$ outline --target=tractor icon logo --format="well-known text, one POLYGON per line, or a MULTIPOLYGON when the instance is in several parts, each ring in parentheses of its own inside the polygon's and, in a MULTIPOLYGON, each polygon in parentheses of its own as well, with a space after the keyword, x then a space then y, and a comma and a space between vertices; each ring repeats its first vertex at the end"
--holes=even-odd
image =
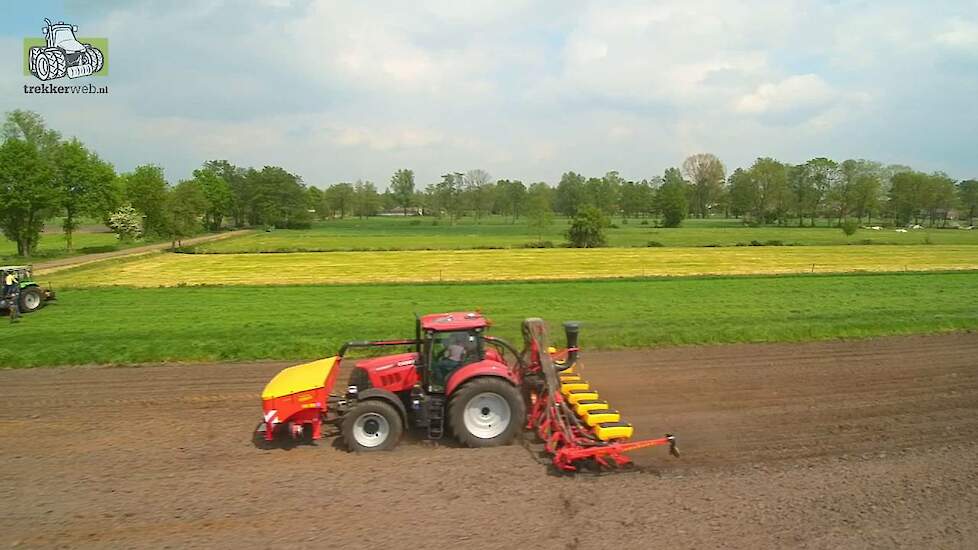
POLYGON ((80 43, 75 35, 79 27, 62 22, 54 23, 45 18, 46 26, 41 29, 45 36, 46 46, 30 47, 28 57, 29 72, 39 79, 45 81, 64 77, 75 78, 87 76, 97 73, 102 69, 105 60, 103 52, 93 45, 80 43))

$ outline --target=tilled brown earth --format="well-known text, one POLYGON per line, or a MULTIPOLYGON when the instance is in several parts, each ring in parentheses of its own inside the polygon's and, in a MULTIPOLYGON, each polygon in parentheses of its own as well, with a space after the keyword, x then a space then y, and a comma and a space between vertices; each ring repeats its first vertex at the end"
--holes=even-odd
POLYGON ((251 432, 261 413, 257 393, 282 364, 184 365, 135 368, 42 369, 0 372, 0 504, 0 546, 122 547, 517 548, 800 548, 978 548, 978 334, 956 334, 793 345, 738 345, 587 354, 586 378, 646 436, 679 433, 683 457, 675 460, 660 448, 637 453, 641 471, 600 477, 555 477, 522 446, 474 450, 407 440, 392 453, 349 455, 327 442, 286 450, 260 451, 251 444, 251 432))

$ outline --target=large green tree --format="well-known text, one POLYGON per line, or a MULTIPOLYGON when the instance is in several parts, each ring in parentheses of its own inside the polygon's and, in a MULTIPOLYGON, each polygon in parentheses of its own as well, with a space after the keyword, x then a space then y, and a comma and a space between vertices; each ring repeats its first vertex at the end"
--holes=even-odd
POLYGON ((189 180, 181 182, 174 188, 166 192, 164 214, 160 234, 167 237, 171 240, 171 248, 178 246, 183 239, 195 235, 202 227, 201 221, 210 206, 205 194, 197 180, 189 180))
POLYGON ((515 223, 519 217, 520 213, 524 208, 524 204, 527 199, 527 190, 524 184, 520 181, 503 179, 496 182, 497 193, 496 194, 497 198, 496 202, 499 206, 499 210, 512 216, 512 222, 515 223))
POLYGON ((144 234, 165 236, 166 232, 164 217, 167 199, 168 184, 165 179, 163 169, 156 165, 142 165, 136 167, 133 171, 122 175, 124 201, 130 204, 143 215, 144 234))
POLYGON ((573 216, 586 204, 585 178, 579 174, 572 172, 568 172, 563 174, 557 186, 554 199, 555 203, 555 210, 561 214, 567 216, 573 216))
POLYGON ((314 210, 318 220, 324 220, 327 216, 328 210, 325 198, 325 194, 323 190, 315 186, 309 186, 307 189, 307 197, 309 206, 314 210))
POLYGON ((28 257, 35 251, 44 222, 58 204, 59 190, 51 163, 45 160, 34 144, 22 139, 8 137, 0 147, 0 225, 5 236, 16 243, 18 255, 28 257))
POLYGON ((35 112, 23 110, 15 110, 7 113, 2 129, 3 139, 20 139, 34 146, 41 158, 47 158, 55 154, 59 146, 61 137, 58 132, 47 128, 43 118, 35 112))
POLYGON ((340 219, 345 217, 346 213, 352 211, 355 193, 353 185, 349 183, 339 183, 330 186, 324 193, 326 201, 333 215, 339 214, 340 219))
POLYGON ((715 155, 707 153, 693 154, 684 160, 682 167, 682 171, 690 182, 693 200, 692 209, 696 215, 702 218, 708 214, 710 206, 721 194, 722 186, 725 176, 725 168, 720 160, 715 155))
POLYGON ((773 158, 766 157, 757 159, 750 169, 750 173, 757 186, 758 194, 755 198, 754 211, 755 217, 766 221, 777 221, 780 225, 786 221, 790 205, 790 196, 787 166, 773 158))
POLYGON ((248 224, 248 217, 254 197, 254 193, 251 184, 254 180, 247 177, 249 170, 238 167, 225 160, 212 160, 204 163, 203 169, 212 171, 227 183, 232 197, 229 212, 235 227, 242 227, 248 224))
POLYGON ((85 148, 83 144, 75 139, 59 144, 53 156, 53 167, 55 182, 58 188, 58 205, 63 218, 62 225, 68 250, 73 250, 73 235, 79 224, 79 217, 85 215, 104 219, 118 206, 119 200, 115 183, 116 175, 113 167, 85 148))
POLYGON ((602 210, 594 206, 586 206, 572 219, 571 224, 566 233, 570 246, 576 248, 593 248, 605 246, 606 242, 605 228, 609 226, 609 220, 602 210))
POLYGON ((866 173, 858 175, 853 184, 852 195, 853 211, 860 223, 863 217, 867 216, 867 223, 871 223, 873 214, 878 211, 881 205, 882 187, 882 182, 878 174, 872 173, 866 173))
POLYGON ((495 189, 490 174, 481 168, 467 171, 463 176, 462 191, 467 199, 464 201, 474 214, 476 221, 479 221, 488 210, 492 207, 495 189))
POLYGON ((815 227, 815 221, 836 182, 840 176, 838 164, 830 159, 820 157, 811 159, 804 164, 797 167, 791 172, 792 189, 795 195, 795 203, 800 224, 806 214, 811 218, 811 226, 815 227))
POLYGON ((958 194, 960 205, 967 214, 969 221, 969 225, 973 226, 975 216, 978 211, 978 180, 972 179, 961 181, 958 185, 958 194))
POLYGON ((612 171, 607 173, 601 178, 589 178, 585 183, 585 196, 586 204, 596 207, 602 211, 606 216, 610 216, 617 212, 619 208, 621 188, 624 182, 617 171, 612 171))
POLYGON ((654 190, 651 185, 646 179, 639 182, 629 181, 624 182, 621 186, 620 193, 620 210, 623 217, 635 216, 649 212, 653 209, 654 190))
POLYGON ((891 185, 888 196, 889 200, 889 206, 895 221, 899 225, 908 224, 912 221, 916 225, 919 221, 920 214, 929 200, 930 189, 928 175, 913 170, 896 174, 891 178, 891 185))
POLYGON ((670 168, 665 171, 662 185, 658 188, 655 198, 656 209, 662 216, 664 226, 672 228, 679 227, 688 214, 688 185, 677 168, 670 168))
POLYGON ((207 208, 204 214, 204 222, 209 230, 216 231, 221 229, 225 217, 232 213, 234 198, 230 185, 220 174, 220 172, 212 167, 204 167, 193 171, 193 180, 207 201, 207 208))
POLYGON ((933 226, 940 220, 942 226, 946 226, 949 212, 955 207, 957 198, 954 180, 942 172, 935 172, 928 177, 928 183, 930 187, 929 200, 926 206, 928 210, 930 221, 930 225, 933 226))
POLYGON ((531 185, 525 194, 526 200, 526 206, 527 226, 533 233, 537 235, 539 241, 544 241, 543 236, 548 228, 553 224, 553 190, 546 184, 542 182, 538 182, 531 185))
POLYGON ((434 185, 432 196, 439 218, 443 212, 448 214, 450 222, 454 224, 460 215, 463 205, 461 200, 464 187, 464 174, 457 172, 453 172, 442 175, 442 181, 434 185))
POLYGON ((261 171, 249 169, 246 174, 247 185, 250 190, 249 221, 251 225, 273 226, 280 228, 299 228, 308 227, 311 220, 306 189, 300 177, 278 166, 264 166, 261 171))
POLYGON ((857 183, 862 177, 879 177, 882 167, 879 163, 862 159, 849 159, 839 164, 839 174, 829 192, 829 200, 835 211, 840 223, 851 214, 856 205, 857 193, 858 188, 857 183))
POLYGON ((728 179, 728 186, 730 198, 731 208, 734 215, 752 217, 756 220, 756 207, 760 193, 757 183, 753 178, 750 171, 737 167, 728 179))
POLYGON ((354 214, 361 218, 372 216, 376 215, 380 208, 381 198, 374 184, 370 182, 366 182, 358 180, 354 185, 354 214))
POLYGON ((413 171, 408 169, 398 169, 391 178, 390 190, 394 197, 397 203, 403 210, 405 217, 408 209, 412 204, 415 192, 415 181, 413 171))

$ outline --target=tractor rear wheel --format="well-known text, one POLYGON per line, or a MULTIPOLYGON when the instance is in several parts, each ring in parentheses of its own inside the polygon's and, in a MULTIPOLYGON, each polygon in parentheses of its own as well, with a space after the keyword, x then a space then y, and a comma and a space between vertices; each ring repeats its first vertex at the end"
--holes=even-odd
POLYGON ((345 414, 341 424, 341 433, 348 449, 355 452, 363 452, 389 450, 398 444, 403 431, 403 422, 397 409, 391 404, 379 399, 370 399, 360 403, 345 414))
POLYGON ((22 290, 20 294, 19 303, 20 311, 24 313, 29 313, 40 309, 44 301, 44 296, 40 288, 36 287, 29 287, 22 290))
POLYGON ((64 52, 59 49, 50 49, 45 51, 41 55, 46 59, 46 72, 45 76, 40 76, 41 70, 40 58, 38 61, 38 77, 42 80, 49 80, 63 77, 67 72, 67 60, 64 52))
POLYGON ((466 383, 453 394, 449 403, 448 416, 450 427, 461 444, 470 447, 488 447, 508 444, 521 431, 525 416, 525 404, 518 388, 502 378, 494 377, 480 377, 466 383))

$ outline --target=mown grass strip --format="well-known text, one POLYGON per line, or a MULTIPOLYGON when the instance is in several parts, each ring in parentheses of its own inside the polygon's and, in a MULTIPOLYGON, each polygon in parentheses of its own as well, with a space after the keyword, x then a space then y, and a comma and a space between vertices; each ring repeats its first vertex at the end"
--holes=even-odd
POLYGON ((141 287, 200 285, 260 285, 513 281, 524 280, 567 280, 671 276, 967 270, 978 269, 978 246, 924 246, 774 247, 627 249, 553 249, 310 253, 207 255, 164 254, 53 274, 50 281, 58 287, 75 287, 119 285, 141 287))

